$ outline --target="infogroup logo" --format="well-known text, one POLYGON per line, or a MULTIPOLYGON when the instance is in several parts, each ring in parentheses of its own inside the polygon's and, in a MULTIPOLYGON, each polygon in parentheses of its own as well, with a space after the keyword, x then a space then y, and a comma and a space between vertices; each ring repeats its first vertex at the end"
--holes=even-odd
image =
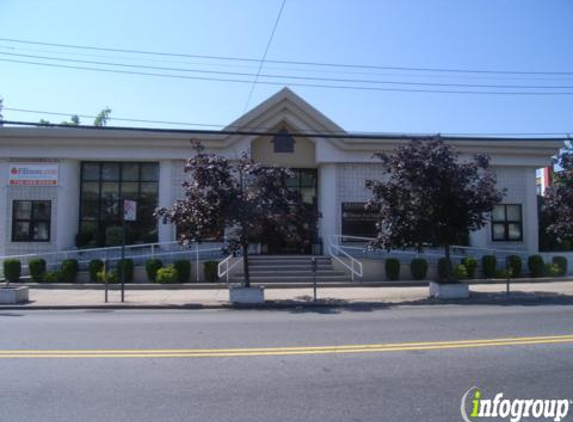
POLYGON ((480 389, 474 386, 465 392, 462 397, 460 410, 462 418, 465 422, 474 422, 490 418, 507 419, 512 422, 519 422, 524 418, 550 420, 558 422, 564 419, 568 414, 573 401, 568 399, 510 399, 504 398, 504 393, 500 392, 493 395, 493 399, 485 399, 480 389))

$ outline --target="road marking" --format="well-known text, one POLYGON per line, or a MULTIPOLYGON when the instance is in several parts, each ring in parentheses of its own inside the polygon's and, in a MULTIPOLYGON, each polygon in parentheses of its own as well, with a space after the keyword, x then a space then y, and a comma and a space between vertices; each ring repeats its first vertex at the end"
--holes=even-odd
POLYGON ((124 349, 66 350, 0 350, 0 359, 17 358, 35 359, 40 358, 194 358, 221 357, 237 357, 301 355, 398 352, 409 351, 439 350, 529 345, 573 343, 573 335, 556 335, 552 336, 520 337, 489 339, 463 340, 426 342, 392 343, 351 345, 284 347, 211 349, 124 349))

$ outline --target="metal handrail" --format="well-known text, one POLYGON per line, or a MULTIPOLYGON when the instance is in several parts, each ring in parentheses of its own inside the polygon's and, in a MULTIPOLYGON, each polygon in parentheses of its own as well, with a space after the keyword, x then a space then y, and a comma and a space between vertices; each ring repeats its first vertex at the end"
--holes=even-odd
POLYGON ((226 277, 226 281, 228 284, 229 280, 229 274, 232 269, 239 263, 243 261, 243 258, 237 259, 233 264, 229 265, 230 260, 237 257, 233 254, 230 254, 230 255, 220 262, 219 263, 217 269, 218 277, 221 278, 225 276, 226 277), (225 267, 224 271, 223 267, 225 267))
POLYGON ((338 236, 334 235, 330 237, 329 244, 329 248, 328 248, 330 256, 336 260, 349 270, 351 274, 351 279, 354 283, 355 275, 359 277, 363 277, 363 266, 361 262, 352 256, 342 249, 339 245, 334 242, 334 239, 338 236), (335 249, 344 256, 349 259, 350 265, 345 262, 332 251, 335 249), (356 263, 358 269, 354 269, 356 263))

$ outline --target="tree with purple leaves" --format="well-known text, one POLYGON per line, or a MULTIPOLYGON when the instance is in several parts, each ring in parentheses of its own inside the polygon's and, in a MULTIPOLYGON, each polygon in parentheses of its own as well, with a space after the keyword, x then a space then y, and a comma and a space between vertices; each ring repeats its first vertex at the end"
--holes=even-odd
POLYGON ((549 222, 547 229, 548 234, 555 236, 558 242, 573 241, 573 147, 570 142, 567 148, 562 150, 554 162, 560 166, 562 170, 556 173, 554 183, 546 189, 544 208, 545 216, 549 222))
POLYGON ((205 152, 202 143, 194 142, 195 156, 186 160, 184 170, 190 177, 184 182, 185 198, 177 201, 172 207, 157 209, 156 216, 177 226, 181 243, 188 245, 211 237, 219 229, 227 227, 229 236, 225 249, 231 252, 241 251, 244 259, 244 282, 246 288, 250 286, 248 254, 249 244, 260 242, 265 227, 271 225, 282 235, 292 240, 297 239, 301 232, 304 205, 299 193, 289 189, 287 185, 291 172, 285 168, 264 166, 253 161, 244 152, 237 161, 230 161, 224 157, 205 152))
MULTIPOLYGON (((496 177, 490 166, 490 160, 487 155, 478 154, 469 160, 461 160, 458 152, 448 145, 439 137, 412 141, 396 148, 392 154, 380 153, 374 155, 382 161, 384 174, 381 181, 366 180, 366 187, 372 191, 372 197, 366 206, 378 212, 377 237, 370 245, 376 248, 391 249, 411 247, 421 250, 423 246, 437 246, 444 247, 445 256, 450 262, 450 247, 458 243, 464 233, 480 229, 486 224, 494 205, 502 200, 504 192, 496 188, 496 177)), ((451 268, 449 268, 447 280, 451 279, 451 268)))

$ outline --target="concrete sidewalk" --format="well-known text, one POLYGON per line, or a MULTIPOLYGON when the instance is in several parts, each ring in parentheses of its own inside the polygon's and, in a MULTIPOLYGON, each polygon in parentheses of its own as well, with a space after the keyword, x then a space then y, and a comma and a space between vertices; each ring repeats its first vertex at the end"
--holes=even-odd
MULTIPOLYGON (((122 303, 118 286, 114 286, 114 290, 109 290, 109 303, 104 303, 104 291, 100 289, 60 289, 30 288, 30 302, 22 305, 0 305, 1 310, 18 309, 137 308, 163 308, 167 309, 188 308, 225 308, 230 306, 228 288, 202 289, 164 289, 142 290, 130 289, 131 285, 126 285, 125 303, 122 303)), ((310 285, 306 288, 269 288, 265 290, 266 307, 274 308, 305 306, 365 306, 414 305, 440 303, 451 303, 451 301, 428 300, 428 287, 379 287, 362 286, 358 287, 318 287, 318 302, 313 302, 313 291, 310 285)), ((470 286, 472 298, 452 303, 467 303, 538 302, 542 301, 566 303, 573 302, 573 281, 545 281, 541 282, 513 284, 509 298, 505 293, 505 284, 474 284, 470 286)))

